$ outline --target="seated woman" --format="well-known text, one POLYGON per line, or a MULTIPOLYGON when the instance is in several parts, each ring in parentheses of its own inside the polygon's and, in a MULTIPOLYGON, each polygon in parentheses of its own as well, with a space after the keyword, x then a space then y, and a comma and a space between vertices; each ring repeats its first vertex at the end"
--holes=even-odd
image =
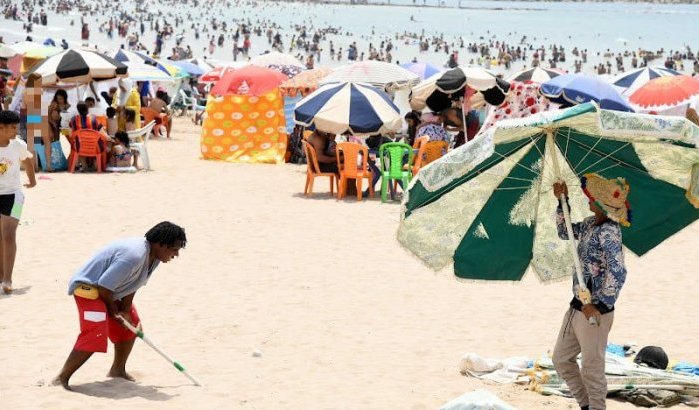
POLYGON ((127 132, 120 131, 115 134, 115 138, 110 151, 109 166, 112 167, 116 167, 125 168, 133 166, 139 169, 138 164, 138 152, 132 152, 129 146, 130 141, 127 132))
POLYGON ((316 130, 308 137, 307 141, 315 150, 318 163, 321 172, 331 172, 339 175, 339 171, 335 151, 335 145, 334 141, 335 137, 333 134, 321 132, 316 130))
POLYGON ((166 132, 167 138, 170 138, 171 130, 171 121, 169 121, 169 117, 170 113, 168 107, 169 102, 170 104, 170 99, 167 93, 163 89, 159 89, 156 93, 156 96, 150 102, 149 107, 159 114, 159 116, 156 120, 156 124, 161 125, 161 124, 166 128, 166 132))

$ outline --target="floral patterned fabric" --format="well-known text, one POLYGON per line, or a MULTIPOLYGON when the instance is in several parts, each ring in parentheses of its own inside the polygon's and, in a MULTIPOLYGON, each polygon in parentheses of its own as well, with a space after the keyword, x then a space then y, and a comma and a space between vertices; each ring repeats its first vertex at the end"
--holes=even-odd
POLYGON ((542 96, 538 92, 538 84, 532 83, 513 82, 512 87, 506 98, 505 103, 497 107, 492 107, 480 131, 481 133, 492 127, 499 121, 506 119, 519 118, 523 118, 540 112, 547 111, 557 108, 557 104, 552 104, 549 100, 542 96))
MULTIPOLYGON (((626 277, 626 271, 622 246, 621 228, 616 222, 608 221, 600 225, 595 225, 595 216, 586 218, 582 222, 573 224, 573 233, 575 238, 579 240, 578 247, 578 253, 582 267, 584 278, 592 295, 592 304, 602 303, 610 309, 614 307, 626 277)), ((556 214, 556 219, 559 237, 564 240, 568 239, 562 210, 559 205, 556 214)), ((577 276, 573 274, 573 294, 577 297, 578 286, 577 276)))
POLYGON ((428 135, 430 141, 450 141, 450 136, 444 128, 440 124, 436 123, 428 123, 421 126, 417 129, 416 135, 421 136, 428 135))

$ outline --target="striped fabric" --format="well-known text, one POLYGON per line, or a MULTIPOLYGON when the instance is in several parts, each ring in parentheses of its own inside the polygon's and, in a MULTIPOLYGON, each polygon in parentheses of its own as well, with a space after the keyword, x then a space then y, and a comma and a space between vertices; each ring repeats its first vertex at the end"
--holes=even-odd
POLYGON ((296 105, 302 98, 301 93, 294 96, 284 96, 284 111, 286 123, 286 128, 287 134, 292 134, 294 129, 295 124, 294 119, 294 112, 296 105))
POLYGON ((626 96, 630 95, 639 88, 651 80, 659 77, 680 75, 680 73, 674 70, 657 66, 651 66, 628 71, 617 76, 612 79, 611 83, 622 95, 626 96))
POLYGON ((158 64, 157 61, 145 55, 138 53, 128 51, 123 49, 119 49, 111 56, 116 60, 128 66, 128 74, 131 79, 135 81, 146 81, 169 82, 174 82, 174 78, 168 73, 166 69, 158 64))
POLYGON ((318 130, 339 135, 348 132, 355 135, 367 135, 397 131, 402 127, 402 120, 398 109, 390 99, 387 94, 367 84, 355 83, 343 83, 339 84, 330 84, 323 86, 300 101, 296 104, 295 115, 295 123, 308 127, 315 126, 318 130))
POLYGON ((380 88, 383 88, 389 85, 406 86, 417 84, 420 79, 418 75, 406 69, 395 64, 375 61, 362 61, 338 68, 321 82, 321 84, 340 83, 344 82, 367 83, 380 88))
POLYGON ((29 72, 41 75, 43 85, 53 85, 60 81, 67 82, 87 82, 97 79, 110 79, 119 76, 125 76, 127 73, 127 66, 117 61, 112 58, 93 51, 77 49, 72 49, 60 53, 48 58, 29 72))

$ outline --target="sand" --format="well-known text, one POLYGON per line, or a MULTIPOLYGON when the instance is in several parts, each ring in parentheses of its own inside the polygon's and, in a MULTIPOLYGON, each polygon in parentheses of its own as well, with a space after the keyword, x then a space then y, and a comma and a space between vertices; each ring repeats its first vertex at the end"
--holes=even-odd
MULTIPOLYGON (((518 386, 502 386, 459 375, 458 364, 463 353, 474 352, 486 357, 537 356, 551 350, 571 293, 569 282, 541 285, 531 274, 521 284, 458 283, 449 270, 433 274, 394 240, 400 205, 350 199, 338 202, 327 194, 324 183, 316 183, 317 194, 311 199, 302 196, 306 168, 294 165, 245 165, 199 160, 199 129, 186 119, 175 122, 172 141, 155 140, 149 144, 153 171, 134 174, 51 174, 30 191, 18 235, 19 248, 14 280, 17 290, 13 296, 0 296, 0 409, 108 409, 119 405, 134 409, 432 409, 468 391, 485 387, 520 409, 574 409, 574 400, 541 396, 518 386), (145 333, 198 377, 205 387, 196 387, 138 340, 128 366, 138 383, 105 378, 112 354, 97 354, 71 379, 76 393, 47 385, 61 367, 78 334, 75 304, 65 293, 69 278, 99 247, 116 238, 141 235, 160 220, 170 220, 186 227, 189 243, 178 259, 160 267, 134 300, 144 321, 145 333)), ((699 314, 696 308, 699 224, 695 223, 641 259, 627 252, 628 282, 621 293, 610 341, 663 346, 672 358, 699 362, 699 314)), ((610 400, 609 409, 628 409, 634 406, 610 400)))

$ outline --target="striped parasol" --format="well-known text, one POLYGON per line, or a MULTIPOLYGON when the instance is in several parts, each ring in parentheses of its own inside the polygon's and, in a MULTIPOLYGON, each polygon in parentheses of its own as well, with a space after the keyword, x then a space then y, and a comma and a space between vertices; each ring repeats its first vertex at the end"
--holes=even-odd
POLYGON ((537 67, 531 69, 518 72, 509 77, 507 81, 511 82, 515 81, 525 83, 536 83, 540 84, 550 80, 562 74, 561 72, 552 69, 548 69, 537 67))
POLYGON ((695 78, 684 75, 678 75, 676 76, 667 76, 655 78, 633 92, 629 97, 629 101, 634 107, 643 111, 650 111, 648 110, 660 111, 690 103, 693 99, 699 97, 699 80, 695 78))
POLYGON ((51 85, 61 82, 82 83, 94 80, 108 79, 125 76, 128 70, 126 65, 117 61, 110 57, 106 56, 94 51, 79 49, 72 49, 60 53, 48 58, 31 70, 28 74, 37 74, 41 76, 43 85, 51 85))
POLYGON ((323 80, 322 84, 349 82, 367 83, 380 88, 384 88, 388 86, 393 86, 404 87, 416 84, 421 80, 418 75, 406 69, 395 64, 375 61, 362 61, 335 69, 334 72, 323 80))
POLYGON ((319 88, 296 104, 295 115, 295 122, 306 127, 315 126, 318 130, 339 135, 348 132, 357 135, 368 135, 396 131, 402 127, 402 119, 398 109, 385 92, 375 88, 368 84, 354 83, 342 83, 340 84, 328 84, 319 88))
POLYGON ((112 55, 115 60, 125 64, 128 68, 128 74, 130 78, 136 81, 174 82, 174 78, 163 68, 158 67, 157 62, 151 59, 147 59, 138 54, 121 49, 112 55), (154 64, 150 63, 151 60, 156 63, 154 64))
POLYGON ((627 96, 632 94, 636 90, 651 80, 661 77, 668 76, 676 76, 681 74, 674 70, 663 67, 655 66, 649 66, 625 72, 613 78, 610 82, 622 95, 627 96))

